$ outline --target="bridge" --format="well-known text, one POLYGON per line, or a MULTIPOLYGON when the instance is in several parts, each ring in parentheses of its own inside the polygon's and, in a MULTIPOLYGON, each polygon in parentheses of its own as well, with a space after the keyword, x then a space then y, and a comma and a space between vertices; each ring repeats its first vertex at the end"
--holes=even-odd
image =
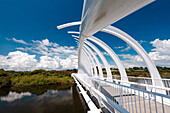
POLYGON ((111 112, 112 113, 169 113, 170 111, 170 79, 162 79, 155 65, 147 53, 141 45, 133 38, 125 32, 111 25, 112 24, 132 13, 149 4, 155 0, 84 0, 81 21, 67 23, 62 25, 57 26, 58 29, 62 29, 68 27, 79 25, 80 27, 79 31, 67 31, 75 40, 79 47, 78 50, 78 73, 73 73, 72 75, 77 85, 78 90, 88 108, 88 113, 98 113, 102 112, 107 113, 111 112), (138 54, 143 60, 146 65, 151 76, 151 78, 143 77, 135 77, 127 76, 124 65, 115 52, 104 42, 98 38, 93 36, 96 32, 102 32, 110 34, 115 36, 124 41, 132 47, 138 54), (96 45, 102 48, 110 57, 115 63, 119 71, 120 75, 112 75, 110 65, 107 60, 103 54, 96 45), (142 81, 141 83, 130 81, 133 79, 142 81), (105 68, 107 74, 103 74, 102 68, 105 68))

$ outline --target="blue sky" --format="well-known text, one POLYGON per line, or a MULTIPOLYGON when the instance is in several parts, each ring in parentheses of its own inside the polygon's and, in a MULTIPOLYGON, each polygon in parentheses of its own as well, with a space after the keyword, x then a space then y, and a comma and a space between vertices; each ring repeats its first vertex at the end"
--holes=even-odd
MULTIPOLYGON (((0 56, 0 68, 4 68, 8 70, 12 69, 15 70, 32 70, 36 68, 53 69, 57 69, 76 68, 76 66, 72 67, 68 62, 72 62, 76 60, 76 43, 67 32, 69 30, 73 30, 78 31, 78 26, 68 28, 61 30, 57 30, 55 26, 65 23, 75 21, 80 21, 81 15, 83 0, 78 0, 74 1, 68 0, 31 0, 27 1, 19 0, 1 0, 0 3, 0 56), (34 62, 32 67, 28 66, 22 69, 17 66, 26 61, 29 62, 34 62), (64 50, 58 54, 57 51, 53 52, 56 54, 52 54, 50 50, 57 49, 64 50), (32 59, 31 61, 24 59, 20 61, 16 60, 17 59, 25 55, 25 58, 32 59), (41 65, 48 64, 54 66, 50 67, 41 65), (6 64, 9 63, 14 66, 8 67, 10 66, 6 64), (67 51, 73 51, 72 54, 67 51), (60 54, 64 52, 63 56, 60 54), (51 54, 48 54, 49 50, 51 54), (56 43, 58 46, 56 47, 56 43), (46 48, 46 52, 44 48, 46 48), (55 58, 58 56, 59 58, 55 58)), ((150 55, 153 59, 156 65, 165 66, 170 66, 170 59, 169 57, 170 53, 169 48, 170 40, 170 6, 169 8, 170 0, 156 0, 156 1, 128 16, 113 24, 115 26, 131 35, 135 39, 140 42, 143 47, 150 55)), ((108 34, 100 32, 94 35, 101 39, 105 42, 119 55, 121 60, 123 60, 126 66, 134 66, 138 65, 145 66, 140 60, 132 61, 133 57, 138 59, 137 53, 129 47, 126 43, 115 37, 108 34), (134 65, 127 65, 132 64, 134 65)), ((114 63, 108 58, 110 64, 114 63)), ((26 64, 22 65, 25 66, 26 64)))

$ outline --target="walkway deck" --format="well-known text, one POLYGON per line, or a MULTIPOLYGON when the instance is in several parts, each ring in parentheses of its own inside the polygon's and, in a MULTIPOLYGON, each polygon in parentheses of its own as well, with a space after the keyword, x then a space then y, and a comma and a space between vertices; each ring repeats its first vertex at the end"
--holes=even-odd
POLYGON ((103 107, 107 108, 110 112, 114 113, 115 112, 119 112, 126 113, 124 112, 137 113, 169 113, 170 109, 170 96, 157 93, 144 90, 127 86, 103 80, 92 78, 85 76, 78 76, 76 73, 75 75, 74 74, 75 78, 76 79, 80 82, 82 86, 86 88, 90 93, 92 95, 97 99, 99 104, 103 107))
MULTIPOLYGON (((142 99, 144 98, 140 96, 135 94, 131 94, 129 91, 129 93, 124 91, 122 92, 122 96, 118 95, 118 92, 119 92, 122 91, 118 88, 114 88, 108 85, 102 83, 100 84, 102 88, 101 92, 107 96, 114 101, 118 102, 123 107, 124 107, 131 113, 135 112, 136 113, 151 113, 149 112, 156 113, 163 113, 162 104, 163 103, 157 102, 156 101, 156 106, 155 108, 155 103, 154 99, 150 99, 150 104, 149 104, 149 99, 142 99), (116 91, 117 91, 117 92, 113 92, 116 91), (121 100, 122 102, 119 101, 121 100), (127 101, 130 100, 129 102, 127 101), (151 105, 152 106, 148 106, 150 105, 151 105), (123 101, 122 99, 123 97, 123 101), (151 107, 151 109, 149 108, 151 107)), ((170 106, 166 105, 164 105, 164 113, 169 113, 170 111, 170 106)))

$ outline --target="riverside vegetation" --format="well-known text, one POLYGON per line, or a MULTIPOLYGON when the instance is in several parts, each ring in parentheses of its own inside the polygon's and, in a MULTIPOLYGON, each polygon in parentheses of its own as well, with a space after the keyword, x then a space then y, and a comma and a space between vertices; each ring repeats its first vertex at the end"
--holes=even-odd
MULTIPOLYGON (((76 69, 63 71, 56 71, 54 70, 50 71, 42 70, 42 69, 31 71, 33 72, 21 72, 9 71, 5 71, 2 69, 0 69, 0 88, 5 87, 15 87, 32 86, 50 85, 54 85, 73 84, 74 82, 73 78, 71 77, 71 73, 76 73, 77 71, 76 69)), ((134 67, 132 68, 126 69, 127 74, 128 76, 143 77, 150 77, 150 75, 147 68, 139 67, 134 67)), ((158 67, 157 65, 157 68, 159 72, 162 77, 170 77, 170 68, 168 67, 158 67)), ((120 74, 118 70, 119 69, 113 68, 110 70, 112 71, 112 75, 120 75, 120 74)), ((103 68, 103 73, 106 74, 106 70, 104 69, 103 68)))
MULTIPOLYGON (((126 69, 127 74, 128 76, 141 77, 151 77, 147 68, 145 67, 132 67, 134 68, 130 68, 126 69)), ((157 68, 159 72, 161 77, 166 77, 164 78, 169 77, 170 77, 170 67, 161 67, 157 66, 157 68)), ((111 69, 112 75, 120 75, 119 70, 117 68, 113 68, 111 69)), ((104 74, 106 74, 106 70, 104 68, 103 70, 104 74)))
POLYGON ((50 85, 55 85, 55 84, 59 85, 70 84, 74 84, 74 81, 72 77, 71 78, 71 73, 75 73, 77 71, 76 69, 64 71, 54 71, 56 70, 48 71, 42 69, 36 70, 35 70, 31 72, 21 72, 9 71, 5 71, 2 69, 0 69, 0 88, 7 87, 15 87, 32 86, 50 85))

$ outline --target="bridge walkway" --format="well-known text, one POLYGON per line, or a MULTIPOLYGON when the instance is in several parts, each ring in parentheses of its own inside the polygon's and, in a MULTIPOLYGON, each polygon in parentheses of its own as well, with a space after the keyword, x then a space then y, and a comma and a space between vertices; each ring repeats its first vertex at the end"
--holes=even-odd
MULTIPOLYGON (((162 104, 160 102, 156 102, 156 106, 155 108, 155 103, 154 99, 150 98, 150 100, 147 98, 143 99, 143 97, 140 97, 142 96, 136 94, 132 94, 131 92, 126 91, 122 91, 122 95, 119 95, 121 91, 121 89, 119 88, 114 88, 106 84, 102 83, 100 83, 101 88, 101 92, 111 99, 119 104, 123 107, 124 107, 131 113, 148 113, 153 112, 151 113, 156 113, 156 109, 157 111, 157 113, 163 113, 162 104), (131 101, 128 101, 129 100, 131 101)), ((164 105, 164 111, 165 113, 169 113, 170 111, 170 106, 166 105, 164 105)))
POLYGON ((87 76, 82 76, 77 74, 73 74, 74 77, 75 75, 75 79, 77 79, 85 89, 89 91, 91 95, 95 97, 98 101, 101 107, 105 107, 106 108, 112 113, 116 112, 127 113, 169 113, 170 109, 170 96, 154 92, 147 91, 142 89, 131 87, 124 85, 112 82, 109 82, 107 81, 94 78, 91 78, 87 76))

